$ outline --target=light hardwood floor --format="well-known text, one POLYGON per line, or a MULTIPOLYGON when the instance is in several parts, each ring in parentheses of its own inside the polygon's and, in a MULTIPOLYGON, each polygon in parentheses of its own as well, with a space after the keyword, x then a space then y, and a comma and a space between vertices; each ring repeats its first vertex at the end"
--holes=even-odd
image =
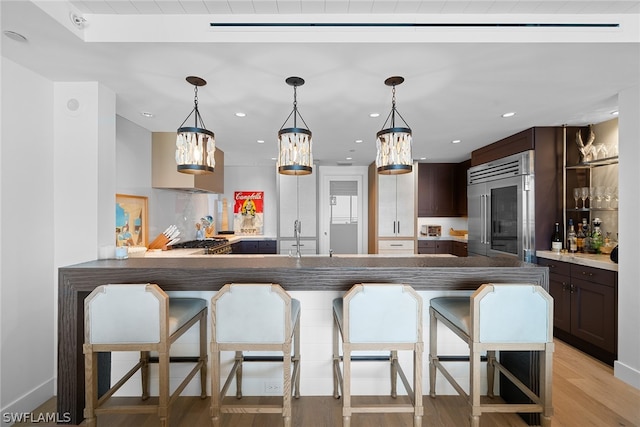
MULTIPOLYGON (((640 391, 615 378, 612 368, 556 340, 556 350, 554 354, 553 399, 555 412, 552 423, 553 427, 640 427, 640 391)), ((293 425, 297 427, 341 427, 341 401, 329 396, 316 397, 305 396, 293 401, 293 425)), ((462 398, 455 396, 439 396, 434 399, 424 396, 425 413, 423 427, 455 427, 468 425, 468 407, 462 398)), ((209 399, 202 400, 197 397, 180 397, 173 407, 170 422, 170 427, 210 427, 209 412, 209 399)), ((352 419, 351 427, 412 427, 411 415, 405 414, 365 415, 356 414, 352 419)), ((280 427, 283 419, 278 415, 224 414, 222 427, 280 427)), ((157 417, 148 415, 105 415, 99 417, 98 426, 103 427, 154 427, 158 425, 157 417)), ((481 427, 518 427, 528 425, 515 414, 484 414, 481 419, 481 427)), ((55 397, 33 411, 34 414, 56 412, 55 397)), ((29 425, 16 423, 16 427, 29 425)))

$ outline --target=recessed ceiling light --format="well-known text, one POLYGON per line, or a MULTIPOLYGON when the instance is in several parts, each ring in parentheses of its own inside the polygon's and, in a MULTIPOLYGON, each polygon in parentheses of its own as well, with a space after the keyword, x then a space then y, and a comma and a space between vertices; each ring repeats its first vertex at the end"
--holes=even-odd
POLYGON ((613 115, 619 115, 619 111, 617 110, 612 111, 610 114, 613 115))
POLYGON ((266 141, 263 140, 257 140, 257 143, 262 144, 266 141))
POLYGON ((420 157, 420 160, 426 160, 426 157, 420 157))
POLYGON ((457 139, 456 140, 452 140, 451 143, 453 144, 457 144, 461 142, 461 140, 457 139))
POLYGON ((271 159, 272 161, 276 161, 278 159, 276 157, 272 157, 271 159))
POLYGON ((517 114, 514 112, 509 112, 502 114, 503 119, 504 118, 507 118, 515 116, 517 114))
POLYGON ((363 142, 363 140, 359 139, 358 139, 354 141, 356 142, 354 143, 359 144, 363 142))
POLYGON ((374 118, 378 117, 381 115, 378 113, 371 113, 370 112, 369 117, 374 118))
POLYGON ((240 117, 245 117, 246 115, 246 113, 241 112, 237 112, 236 111, 235 116, 240 117))
POLYGON ((143 117, 150 118, 154 117, 154 114, 150 112, 142 112, 140 113, 143 117))
POLYGON ((344 159, 348 160, 352 160, 352 157, 347 157, 344 159))
POLYGON ((22 42, 28 42, 27 38, 23 35, 14 31, 6 30, 2 32, 5 36, 15 41, 22 42))

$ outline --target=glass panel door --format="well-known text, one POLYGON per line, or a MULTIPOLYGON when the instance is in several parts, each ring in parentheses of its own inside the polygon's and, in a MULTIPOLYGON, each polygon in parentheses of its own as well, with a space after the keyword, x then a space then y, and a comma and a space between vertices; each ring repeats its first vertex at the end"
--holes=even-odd
POLYGON ((490 189, 491 195, 490 242, 490 249, 498 251, 518 255, 519 244, 518 239, 518 185, 490 189))

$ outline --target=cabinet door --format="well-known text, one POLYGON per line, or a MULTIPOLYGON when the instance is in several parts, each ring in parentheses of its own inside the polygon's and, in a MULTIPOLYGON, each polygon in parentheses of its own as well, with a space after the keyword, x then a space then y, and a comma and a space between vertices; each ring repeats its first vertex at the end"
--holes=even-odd
POLYGON ((396 213, 397 229, 396 236, 413 238, 415 234, 415 193, 414 172, 405 174, 396 175, 396 213))
POLYGON ((436 253, 439 254, 448 254, 452 253, 452 242, 450 241, 437 241, 436 244, 436 253))
POLYGON ((378 237, 395 237, 397 232, 396 215, 396 176, 392 175, 378 175, 378 207, 378 237))
POLYGON ((615 342, 615 287, 603 285, 572 277, 572 284, 573 294, 571 310, 571 329, 573 335, 612 353, 616 353, 615 342))
POLYGON ((572 294, 570 281, 570 277, 568 276, 558 274, 550 273, 549 278, 549 294, 554 298, 554 327, 571 334, 571 300, 572 294))
POLYGON ((297 218, 301 223, 301 237, 316 237, 317 221, 317 199, 316 178, 314 174, 299 176, 278 175, 279 179, 279 232, 281 237, 294 237, 294 223, 297 218))
POLYGON ((418 181, 418 217, 449 216, 457 216, 454 196, 456 164, 442 163, 420 163, 418 169, 419 178, 418 181))

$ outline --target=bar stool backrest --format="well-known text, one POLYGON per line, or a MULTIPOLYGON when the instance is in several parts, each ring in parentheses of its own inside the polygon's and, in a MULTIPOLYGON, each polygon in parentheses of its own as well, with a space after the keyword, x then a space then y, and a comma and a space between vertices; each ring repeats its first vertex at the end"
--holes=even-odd
POLYGON ((421 341, 422 305, 422 298, 409 286, 398 284, 382 284, 373 283, 355 285, 344 297, 344 314, 346 322, 345 333, 345 340, 354 343, 413 343, 421 341))
POLYGON ((489 343, 539 343, 552 342, 553 338, 552 322, 553 318, 553 299, 541 286, 530 284, 484 284, 471 296, 471 312, 474 328, 472 339, 476 342, 489 343))
POLYGON ((284 343, 287 337, 291 336, 291 297, 277 284, 246 284, 226 284, 211 301, 215 304, 214 333, 215 340, 220 343, 284 343))
POLYGON ((149 284, 111 284, 98 286, 85 300, 85 343, 97 344, 159 343, 161 335, 161 325, 167 323, 168 297, 157 285, 149 284))

